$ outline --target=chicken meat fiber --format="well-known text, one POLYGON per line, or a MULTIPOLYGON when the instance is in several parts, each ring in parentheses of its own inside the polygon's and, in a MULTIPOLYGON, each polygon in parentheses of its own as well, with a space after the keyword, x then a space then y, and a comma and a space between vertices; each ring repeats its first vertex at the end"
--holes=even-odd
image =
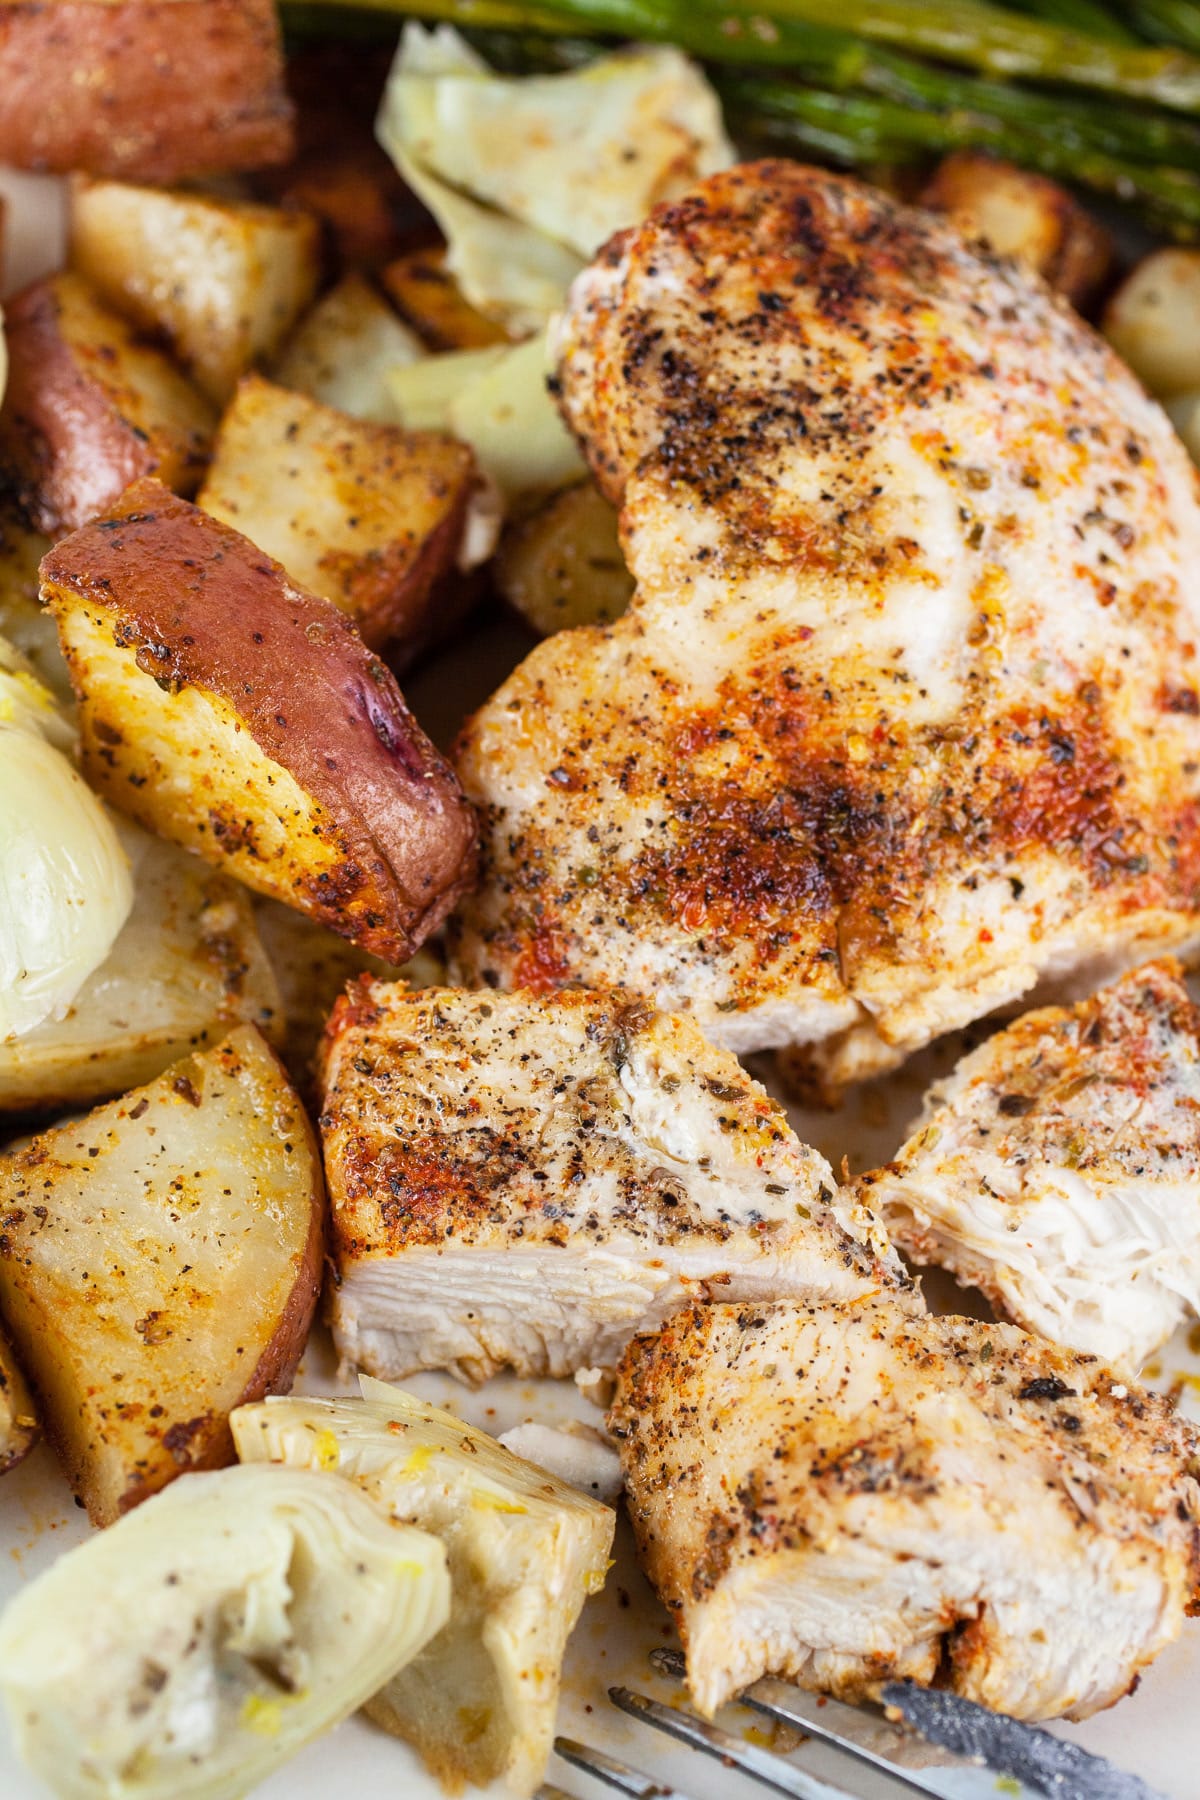
POLYGON ((1030 274, 968 246, 948 224, 830 172, 773 160, 722 171, 611 241, 575 283, 557 336, 557 392, 601 489, 617 506, 636 597, 616 624, 559 633, 538 646, 465 730, 458 766, 483 819, 484 881, 456 924, 455 978, 502 987, 619 986, 693 1016, 714 1040, 738 1052, 809 1043, 833 1082, 885 1068, 937 1035, 1052 983, 1080 991, 1159 952, 1194 953, 1200 936, 1200 513, 1196 476, 1165 415, 1096 334, 1030 274))
POLYGON ((1200 1011, 1192 1004, 1177 964, 1160 961, 1131 972, 1072 1007, 1048 1007, 1026 1014, 969 1054, 926 1096, 923 1117, 891 1163, 862 1177, 856 1191, 884 1217, 897 1245, 919 1263, 940 1265, 985 1293, 999 1312, 1032 1331, 1135 1373, 1187 1315, 1200 1312, 1200 1011))
POLYGON ((547 996, 425 989, 364 979, 334 1009, 324 1045, 322 1130, 336 1271, 330 1314, 339 1351, 348 1361, 384 1379, 442 1367, 475 1382, 509 1366, 520 1374, 561 1376, 612 1365, 634 1331, 653 1329, 691 1297, 849 1299, 887 1290, 901 1307, 921 1304, 877 1219, 835 1180, 824 1158, 796 1138, 782 1109, 728 1054, 707 1044, 695 1024, 613 996, 574 992, 547 996))
POLYGON ((634 1338, 626 1352, 610 1423, 621 1444, 628 1504, 644 1567, 682 1632, 692 1695, 706 1715, 767 1673, 856 1702, 895 1678, 942 1682, 963 1696, 1021 1719, 1083 1718, 1128 1693, 1142 1667, 1178 1637, 1200 1576, 1200 1494, 1195 1433, 1165 1398, 1121 1383, 1097 1359, 1064 1351, 1008 1326, 952 1317, 906 1316, 884 1300, 836 1305, 688 1306, 658 1336, 634 1338))

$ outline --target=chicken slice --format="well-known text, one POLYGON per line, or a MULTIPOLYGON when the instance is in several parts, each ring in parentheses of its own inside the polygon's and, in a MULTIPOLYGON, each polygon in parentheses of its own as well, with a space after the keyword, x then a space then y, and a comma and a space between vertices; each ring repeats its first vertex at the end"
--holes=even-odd
POLYGON ((1200 1578, 1200 1493, 1195 1434, 1162 1397, 1121 1385, 1094 1358, 1068 1353, 1011 1327, 952 1317, 905 1316, 884 1301, 840 1305, 690 1306, 655 1337, 637 1337, 626 1350, 610 1424, 621 1441, 628 1503, 645 1568, 684 1636, 692 1696, 706 1714, 766 1673, 856 1701, 891 1679, 939 1680, 964 1696, 1020 1718, 1085 1717, 1129 1692, 1140 1670, 1177 1637, 1200 1578))
POLYGON ((1196 476, 1165 416, 1101 340, 1029 273, 968 247, 950 225, 830 172, 770 161, 721 172, 610 242, 575 284, 557 343, 560 402, 606 495, 621 507, 622 544, 638 587, 628 613, 612 625, 564 632, 538 646, 467 728, 459 773, 483 815, 484 877, 456 924, 455 978, 501 986, 618 985, 694 1015, 713 1040, 736 1050, 819 1043, 831 1080, 876 1068, 1053 978, 1081 991, 1147 957, 1200 942, 1200 519, 1196 476))
POLYGON ((449 1618, 423 1651, 366 1703, 371 1719, 412 1744, 451 1791, 501 1778, 512 1795, 531 1796, 544 1776, 553 1740, 564 1651, 585 1600, 603 1587, 615 1524, 614 1512, 449 1414, 393 1387, 366 1378, 361 1400, 290 1398, 240 1408, 231 1419, 240 1460, 336 1471, 375 1500, 393 1520, 439 1537, 445 1546, 452 1588, 449 1618))
POLYGON ((523 1375, 567 1375, 580 1368, 611 1365, 632 1332, 653 1328, 688 1296, 853 1298, 886 1287, 918 1304, 878 1223, 850 1196, 843 1204, 825 1159, 796 1139, 781 1109, 729 1054, 712 1048, 692 1023, 631 1004, 626 997, 573 991, 553 996, 407 988, 364 978, 333 1011, 323 1051, 323 1137, 336 1269, 331 1318, 339 1350, 348 1361, 384 1379, 442 1367, 474 1382, 508 1365, 523 1375))
POLYGON ((999 1311, 1032 1332, 1134 1372, 1171 1334, 1186 1312, 1200 1310, 1200 1019, 1174 962, 1159 962, 1137 969, 1073 1008, 1051 1007, 1027 1014, 960 1061, 949 1078, 929 1091, 920 1121, 894 1161, 862 1178, 857 1190, 885 1219, 895 1242, 919 1262, 938 1264, 984 1292, 999 1311))

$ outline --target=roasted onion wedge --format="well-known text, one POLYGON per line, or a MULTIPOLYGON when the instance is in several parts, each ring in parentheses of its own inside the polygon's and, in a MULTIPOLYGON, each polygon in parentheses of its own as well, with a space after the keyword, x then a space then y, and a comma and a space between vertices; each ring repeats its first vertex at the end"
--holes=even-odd
POLYGON ((447 1620, 451 1590, 442 1544, 424 1532, 393 1525, 355 1486, 331 1474, 265 1467, 236 1467, 189 1477, 62 1558, 12 1602, 0 1622, 0 1680, 22 1757, 65 1800, 224 1800, 245 1794, 317 1734, 344 1718, 418 1653, 447 1620))

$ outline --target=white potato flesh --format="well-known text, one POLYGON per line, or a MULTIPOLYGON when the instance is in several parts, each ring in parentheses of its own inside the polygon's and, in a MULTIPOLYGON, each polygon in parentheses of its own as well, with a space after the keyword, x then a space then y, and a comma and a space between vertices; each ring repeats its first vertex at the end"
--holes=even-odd
POLYGON ((1110 343, 1150 391, 1160 397, 1177 395, 1200 388, 1200 250, 1164 247, 1140 261, 1109 302, 1103 317, 1103 330, 1110 343))
POLYGON ((238 1409, 230 1420, 240 1458, 335 1471, 355 1482, 394 1517, 435 1533, 446 1545, 454 1594, 449 1622, 420 1659, 391 1680, 367 1708, 374 1720, 414 1744, 437 1775, 451 1784, 484 1783, 501 1776, 512 1793, 530 1796, 542 1779, 552 1743, 563 1652, 585 1598, 603 1585, 614 1527, 612 1510, 521 1458, 459 1419, 387 1384, 362 1377, 362 1400, 273 1399, 238 1409))
POLYGON ((334 1475, 265 1467, 236 1467, 183 1480, 66 1555, 16 1597, 0 1621, 0 1680, 22 1756, 62 1800, 235 1800, 266 1777, 311 1739, 348 1715, 425 1646, 446 1621, 450 1592, 444 1549, 436 1537, 395 1525, 351 1484, 334 1475))
POLYGON ((258 359, 274 355, 314 297, 319 276, 320 240, 318 222, 309 213, 180 191, 167 191, 113 180, 78 177, 72 190, 70 261, 114 307, 144 329, 161 332, 196 383, 217 406, 229 400, 240 375, 258 359))
POLYGON ((426 354, 422 342, 361 274, 353 273, 344 278, 307 313, 275 363, 272 372, 274 381, 353 417, 377 423, 394 423, 394 410, 388 396, 386 376, 389 369, 419 360, 426 354))

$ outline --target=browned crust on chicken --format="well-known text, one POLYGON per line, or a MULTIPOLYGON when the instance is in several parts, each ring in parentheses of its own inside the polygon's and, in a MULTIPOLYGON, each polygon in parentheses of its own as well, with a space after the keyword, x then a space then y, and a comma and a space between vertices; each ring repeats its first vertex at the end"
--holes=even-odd
POLYGON ((506 985, 614 981, 696 1013, 716 1038, 738 1049, 830 1037, 857 1024, 899 1053, 1032 988, 1046 971, 1116 965, 1195 939, 1200 923, 1200 613, 1191 589, 1200 543, 1196 479, 1166 420, 1104 344, 1032 277, 969 249, 949 226, 844 179, 784 162, 728 170, 611 242, 574 288, 559 347, 561 403, 605 492, 622 506, 623 543, 639 588, 629 614, 609 628, 565 633, 538 647, 466 732, 460 763, 469 792, 485 806, 486 879, 460 926, 459 968, 506 985))
POLYGON ((692 1306, 677 1313, 660 1335, 635 1338, 626 1351, 610 1424, 621 1442, 629 1507, 645 1568, 685 1636, 692 1690, 709 1710, 762 1673, 782 1673, 854 1700, 897 1674, 942 1680, 969 1697, 1022 1716, 1083 1715, 1115 1700, 1179 1628, 1200 1578, 1200 1495, 1195 1434, 1164 1397, 1121 1384, 1094 1358, 1065 1352, 1010 1327, 957 1318, 902 1316, 886 1302, 832 1306, 692 1306), (773 1622, 756 1640, 755 1607, 773 1622), (805 1618, 806 1599, 824 1593, 826 1603, 805 1618), (1090 1628, 1104 1641, 1083 1652, 1090 1628))

